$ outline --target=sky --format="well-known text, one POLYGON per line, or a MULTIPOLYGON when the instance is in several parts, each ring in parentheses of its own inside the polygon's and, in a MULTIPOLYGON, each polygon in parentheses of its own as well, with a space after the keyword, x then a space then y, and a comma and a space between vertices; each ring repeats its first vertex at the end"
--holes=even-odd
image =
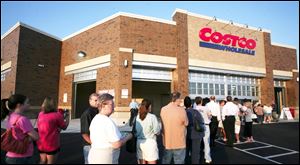
POLYGON ((214 1, 208 2, 186 1, 182 2, 178 1, 127 1, 95 1, 57 2, 45 1, 41 2, 35 1, 21 1, 17 2, 7 1, 1 1, 1 36, 19 21, 58 37, 63 38, 88 26, 118 12, 125 12, 170 20, 172 20, 172 14, 176 8, 182 9, 194 13, 218 18, 224 20, 231 20, 236 23, 245 24, 254 27, 261 27, 265 29, 271 30, 271 41, 277 43, 284 44, 296 47, 297 51, 297 62, 299 71, 299 1, 273 1, 275 2, 268 1, 264 2, 260 1, 245 2, 232 1, 234 2, 226 1, 214 1))

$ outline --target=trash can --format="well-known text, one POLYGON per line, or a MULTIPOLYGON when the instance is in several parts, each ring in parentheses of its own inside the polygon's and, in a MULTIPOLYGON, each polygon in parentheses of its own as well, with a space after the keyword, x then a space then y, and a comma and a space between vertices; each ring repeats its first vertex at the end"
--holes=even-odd
POLYGON ((289 109, 293 118, 295 118, 295 108, 293 107, 289 107, 289 109))

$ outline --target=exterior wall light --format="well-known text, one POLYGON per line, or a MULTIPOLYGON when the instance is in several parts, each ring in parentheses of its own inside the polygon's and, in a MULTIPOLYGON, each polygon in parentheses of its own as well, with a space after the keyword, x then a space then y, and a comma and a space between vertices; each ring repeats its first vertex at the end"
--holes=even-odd
POLYGON ((76 54, 80 57, 85 57, 86 55, 86 53, 82 51, 80 51, 76 54))
POLYGON ((128 60, 124 60, 124 67, 128 67, 128 60))

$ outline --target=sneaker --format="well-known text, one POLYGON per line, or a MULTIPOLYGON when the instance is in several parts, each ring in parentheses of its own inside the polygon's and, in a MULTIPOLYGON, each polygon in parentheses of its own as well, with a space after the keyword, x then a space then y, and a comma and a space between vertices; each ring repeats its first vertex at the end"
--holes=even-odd
POLYGON ((205 164, 211 164, 213 162, 211 161, 205 161, 205 164))
POLYGON ((225 142, 228 140, 225 138, 222 140, 225 142))
POLYGON ((235 142, 238 143, 240 143, 240 141, 235 142))

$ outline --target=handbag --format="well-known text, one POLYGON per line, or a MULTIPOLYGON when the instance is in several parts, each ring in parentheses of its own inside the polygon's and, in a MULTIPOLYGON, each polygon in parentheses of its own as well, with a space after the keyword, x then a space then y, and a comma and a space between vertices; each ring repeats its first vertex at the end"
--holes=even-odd
POLYGON ((16 134, 16 124, 20 117, 16 119, 16 121, 12 126, 12 127, 8 129, 2 134, 1 135, 1 150, 8 151, 6 152, 11 152, 19 154, 24 154, 27 150, 29 148, 30 140, 27 134, 24 139, 20 140, 15 139, 13 135, 14 134, 16 134))
POLYGON ((204 132, 205 130, 204 123, 201 123, 196 117, 196 113, 200 113, 198 111, 194 111, 193 114, 193 125, 196 131, 199 132, 204 132))
POLYGON ((136 119, 136 116, 133 120, 133 127, 131 133, 133 134, 133 138, 132 138, 126 142, 126 151, 130 153, 136 153, 137 139, 135 136, 136 119))

